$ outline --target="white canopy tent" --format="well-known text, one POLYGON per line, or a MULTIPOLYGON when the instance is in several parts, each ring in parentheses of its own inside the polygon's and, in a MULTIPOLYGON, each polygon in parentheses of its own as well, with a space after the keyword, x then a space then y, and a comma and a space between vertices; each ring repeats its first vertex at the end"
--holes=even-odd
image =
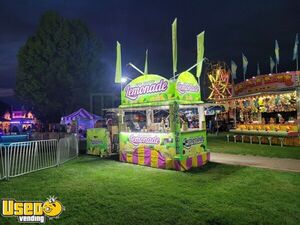
POLYGON ((77 125, 77 129, 80 129, 85 130, 91 128, 93 128, 97 120, 99 120, 103 119, 103 117, 90 113, 86 110, 82 108, 79 109, 79 110, 61 118, 61 122, 60 123, 64 125, 72 124, 75 121, 77 125))

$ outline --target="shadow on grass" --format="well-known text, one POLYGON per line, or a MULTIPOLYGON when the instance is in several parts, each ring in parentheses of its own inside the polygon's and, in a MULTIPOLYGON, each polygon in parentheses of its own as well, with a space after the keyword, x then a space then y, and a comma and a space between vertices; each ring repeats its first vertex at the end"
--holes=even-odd
POLYGON ((192 174, 201 174, 209 172, 216 172, 217 169, 219 173, 227 174, 232 174, 244 169, 245 168, 244 166, 230 165, 225 165, 220 163, 210 162, 201 167, 195 168, 191 168, 190 170, 186 171, 185 172, 185 173, 192 174))
MULTIPOLYGON (((245 168, 244 166, 232 165, 225 165, 220 163, 210 162, 201 167, 196 168, 192 168, 189 170, 184 172, 184 173, 191 174, 203 174, 203 173, 219 171, 221 173, 225 173, 227 174, 234 173, 245 168)), ((78 164, 82 165, 87 164, 91 165, 94 164, 98 164, 103 165, 111 163, 123 163, 118 160, 119 159, 103 158, 98 157, 100 156, 84 155, 80 155, 76 161, 73 161, 74 164, 78 164)), ((139 165, 142 167, 152 168, 151 167, 143 166, 139 165)), ((154 168, 152 169, 156 169, 158 168, 154 168)))
POLYGON ((99 156, 85 155, 80 155, 74 160, 76 161, 71 160, 70 163, 77 164, 82 164, 99 163, 104 163, 108 161, 108 160, 111 161, 111 160, 104 158, 100 158, 99 156))
POLYGON ((186 173, 195 173, 204 172, 214 169, 218 168, 221 165, 218 163, 210 162, 204 165, 205 166, 194 168, 189 169, 191 170, 186 171, 186 173))
POLYGON ((83 154, 79 154, 78 158, 79 156, 79 158, 88 157, 99 159, 104 160, 108 159, 110 160, 119 161, 119 155, 113 155, 106 157, 102 157, 95 155, 83 154))

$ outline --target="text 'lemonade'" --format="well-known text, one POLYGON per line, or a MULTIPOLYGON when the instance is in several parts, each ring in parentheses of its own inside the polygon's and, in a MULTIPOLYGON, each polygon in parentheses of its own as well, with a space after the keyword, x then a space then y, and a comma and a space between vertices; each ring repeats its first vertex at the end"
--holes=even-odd
POLYGON ((160 137, 156 136, 147 135, 147 136, 135 134, 133 134, 129 136, 129 142, 133 144, 133 145, 146 144, 159 144, 160 142, 160 137))
POLYGON ((188 92, 199 92, 200 90, 199 86, 197 85, 193 85, 191 84, 178 82, 177 87, 177 89, 180 94, 184 94, 188 92))
POLYGON ((125 90, 125 97, 132 100, 136 100, 139 96, 147 94, 150 94, 164 92, 168 89, 168 82, 162 79, 158 82, 154 82, 142 84, 137 86, 133 86, 127 85, 124 90, 125 90))

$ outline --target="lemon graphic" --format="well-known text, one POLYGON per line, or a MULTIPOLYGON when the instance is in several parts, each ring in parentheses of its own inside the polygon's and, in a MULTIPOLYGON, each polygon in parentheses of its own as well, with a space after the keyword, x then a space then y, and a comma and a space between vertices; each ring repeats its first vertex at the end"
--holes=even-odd
POLYGON ((57 217, 61 214, 64 209, 64 208, 61 202, 57 200, 53 196, 46 201, 44 203, 42 208, 45 215, 49 217, 57 217))

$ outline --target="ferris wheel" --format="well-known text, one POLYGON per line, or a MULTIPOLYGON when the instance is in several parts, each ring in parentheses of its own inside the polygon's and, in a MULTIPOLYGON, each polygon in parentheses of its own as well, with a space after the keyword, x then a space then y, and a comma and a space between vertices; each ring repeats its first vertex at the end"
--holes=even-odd
POLYGON ((208 66, 207 73, 210 83, 211 84, 209 88, 211 92, 208 98, 209 99, 216 101, 226 99, 232 96, 231 90, 232 86, 230 82, 230 71, 228 67, 225 62, 211 62, 208 66))

